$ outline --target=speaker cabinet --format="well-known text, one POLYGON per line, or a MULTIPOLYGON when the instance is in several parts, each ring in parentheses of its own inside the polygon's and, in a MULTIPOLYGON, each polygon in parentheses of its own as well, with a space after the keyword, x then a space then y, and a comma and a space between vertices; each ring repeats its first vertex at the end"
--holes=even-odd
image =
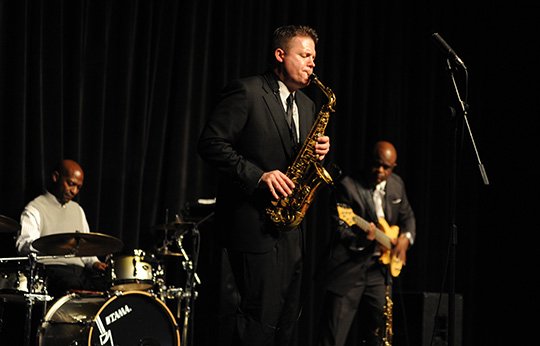
MULTIPOLYGON (((443 294, 428 292, 418 292, 404 293, 394 292, 393 327, 394 336, 393 341, 393 346, 453 346, 448 344, 448 329, 449 325, 448 312, 448 294, 443 294)), ((455 334, 454 336, 455 346, 462 346, 463 297, 459 294, 455 294, 455 334)))

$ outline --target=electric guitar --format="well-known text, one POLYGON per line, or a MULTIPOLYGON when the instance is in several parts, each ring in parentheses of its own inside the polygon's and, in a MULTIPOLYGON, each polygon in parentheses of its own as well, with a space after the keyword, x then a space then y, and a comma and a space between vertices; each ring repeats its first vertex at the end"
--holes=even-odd
MULTIPOLYGON (((387 222, 384 218, 378 218, 378 224, 383 230, 376 228, 375 236, 375 240, 381 244, 384 248, 382 250, 383 252, 380 258, 381 263, 388 265, 390 272, 393 277, 397 277, 400 273, 403 264, 401 260, 395 256, 391 255, 391 250, 393 246, 392 240, 397 238, 399 234, 399 226, 389 226, 387 222)), ((351 208, 343 204, 337 204, 338 217, 345 222, 348 226, 356 225, 366 232, 369 230, 369 222, 354 213, 351 208)))

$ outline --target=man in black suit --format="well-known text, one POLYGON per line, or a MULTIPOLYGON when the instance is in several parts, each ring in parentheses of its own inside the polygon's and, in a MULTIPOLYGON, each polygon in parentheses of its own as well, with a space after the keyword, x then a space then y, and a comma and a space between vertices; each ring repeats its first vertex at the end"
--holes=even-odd
MULTIPOLYGON (((266 73, 234 81, 227 86, 201 134, 198 145, 199 155, 220 172, 220 182, 216 198, 216 223, 222 236, 240 298, 235 321, 235 345, 289 345, 300 310, 300 293, 302 266, 302 243, 301 226, 287 232, 280 232, 266 214, 265 209, 271 205, 271 201, 288 196, 294 187, 292 180, 284 173, 295 158, 295 150, 306 138, 316 116, 316 105, 300 90, 308 85, 315 65, 317 34, 311 27, 288 25, 276 29, 273 34, 272 51, 273 68, 266 73), (292 94, 293 98, 292 109, 292 120, 287 118, 287 99, 292 94)), ((321 161, 330 149, 329 138, 323 134, 315 145, 315 151, 321 161)))
MULTIPOLYGON (((391 337, 386 333, 384 311, 386 300, 387 288, 391 287, 392 277, 388 266, 400 267, 406 260, 406 252, 413 243, 416 235, 416 223, 413 210, 408 200, 403 180, 393 171, 397 164, 397 153, 395 147, 388 141, 379 141, 374 146, 371 160, 365 170, 355 175, 343 177, 335 186, 335 199, 331 206, 333 226, 329 257, 323 261, 323 269, 320 275, 324 292, 324 301, 319 340, 319 346, 338 345, 345 345, 354 317, 358 313, 364 327, 360 334, 365 345, 383 345, 382 339, 391 337), (392 239, 392 244, 386 243, 392 250, 381 245, 381 241, 375 240, 376 225, 392 239), (389 263, 382 263, 381 255, 387 256, 389 263), (364 222, 351 216, 359 216, 364 222)), ((391 289, 387 295, 391 297, 391 289)))

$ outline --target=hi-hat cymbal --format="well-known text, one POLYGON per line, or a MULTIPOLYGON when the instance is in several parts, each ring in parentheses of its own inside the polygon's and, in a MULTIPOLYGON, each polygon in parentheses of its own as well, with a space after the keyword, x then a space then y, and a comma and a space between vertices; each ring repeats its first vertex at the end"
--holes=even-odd
POLYGON ((32 246, 39 251, 48 255, 72 255, 80 257, 85 256, 101 256, 114 253, 120 251, 123 246, 123 242, 119 239, 109 235, 92 232, 87 233, 79 232, 61 233, 44 236, 33 241, 32 246))
POLYGON ((9 232, 15 232, 19 230, 20 229, 20 225, 14 220, 6 216, 2 215, 0 215, 0 233, 9 232))
POLYGON ((179 256, 183 257, 183 254, 180 252, 174 252, 167 248, 158 248, 157 251, 157 255, 160 256, 179 256))

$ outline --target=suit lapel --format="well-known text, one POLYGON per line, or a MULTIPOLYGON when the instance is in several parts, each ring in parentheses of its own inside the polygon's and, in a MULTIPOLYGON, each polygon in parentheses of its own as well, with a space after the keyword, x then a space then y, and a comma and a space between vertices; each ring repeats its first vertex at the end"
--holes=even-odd
POLYGON ((385 214, 385 219, 390 223, 393 218, 394 218, 393 214, 392 199, 393 201, 395 194, 396 196, 395 190, 396 192, 395 186, 393 183, 393 179, 392 175, 390 175, 387 180, 386 187, 385 199, 383 201, 383 206, 385 214))
POLYGON ((267 93, 263 96, 277 129, 283 147, 288 157, 292 158, 293 153, 293 149, 291 146, 291 140, 290 136, 289 129, 285 116, 285 111, 282 105, 278 92, 277 96, 271 89, 269 85, 265 85, 267 93))
POLYGON ((353 179, 357 179, 361 183, 359 184, 355 183, 354 185, 358 194, 360 204, 365 206, 366 215, 368 220, 378 220, 373 199, 372 189, 368 187, 369 185, 363 176, 357 176, 353 179))

